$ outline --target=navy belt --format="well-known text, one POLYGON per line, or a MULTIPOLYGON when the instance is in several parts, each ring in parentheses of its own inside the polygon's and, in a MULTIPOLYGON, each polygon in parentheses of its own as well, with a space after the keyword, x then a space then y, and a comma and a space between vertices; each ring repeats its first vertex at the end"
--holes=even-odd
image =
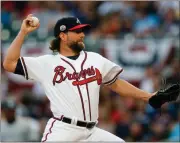
MULTIPOLYGON (((96 124, 96 122, 90 122, 80 121, 78 120, 76 125, 81 127, 85 127, 89 129, 92 129, 96 124)), ((62 117, 61 119, 54 117, 53 118, 55 119, 66 123, 71 124, 72 119, 66 117, 62 117)))

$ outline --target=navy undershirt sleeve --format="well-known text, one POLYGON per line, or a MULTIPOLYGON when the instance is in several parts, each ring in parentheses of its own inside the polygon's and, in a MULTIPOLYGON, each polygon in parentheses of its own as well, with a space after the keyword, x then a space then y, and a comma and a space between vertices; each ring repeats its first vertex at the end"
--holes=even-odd
POLYGON ((16 74, 23 75, 24 77, 24 72, 22 64, 20 58, 19 58, 17 63, 16 68, 14 72, 16 74))

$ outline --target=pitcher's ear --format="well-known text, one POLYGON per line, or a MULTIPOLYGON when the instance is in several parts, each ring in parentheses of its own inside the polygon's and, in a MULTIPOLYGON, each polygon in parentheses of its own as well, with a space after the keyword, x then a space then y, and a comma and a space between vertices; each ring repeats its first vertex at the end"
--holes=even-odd
POLYGON ((61 32, 59 35, 60 39, 63 41, 67 41, 67 33, 61 32))

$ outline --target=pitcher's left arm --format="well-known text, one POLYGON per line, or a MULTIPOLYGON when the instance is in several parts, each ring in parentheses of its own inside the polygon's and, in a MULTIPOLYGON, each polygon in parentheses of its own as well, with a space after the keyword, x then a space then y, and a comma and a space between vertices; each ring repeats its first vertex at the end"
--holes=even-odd
POLYGON ((121 79, 117 79, 115 82, 110 85, 107 86, 113 91, 117 93, 122 96, 131 97, 132 97, 144 100, 144 101, 148 101, 150 97, 151 97, 156 93, 149 93, 142 90, 134 86, 126 81, 121 79))
POLYGON ((169 102, 175 101, 177 100, 180 93, 180 85, 179 83, 175 84, 172 85, 167 88, 162 90, 158 90, 157 92, 153 93, 149 93, 142 90, 134 86, 126 81, 121 79, 117 79, 115 82, 107 86, 110 88, 110 89, 122 96, 133 97, 139 99, 141 99, 147 102, 155 109, 161 108, 161 107, 164 103, 169 102))

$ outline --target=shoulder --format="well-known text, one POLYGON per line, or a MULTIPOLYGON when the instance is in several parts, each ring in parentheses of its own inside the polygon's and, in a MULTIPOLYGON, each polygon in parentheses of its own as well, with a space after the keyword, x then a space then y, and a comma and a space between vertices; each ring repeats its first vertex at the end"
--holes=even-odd
POLYGON ((42 62, 49 61, 50 61, 57 58, 57 55, 52 55, 54 54, 50 55, 52 54, 46 54, 48 55, 44 55, 36 57, 35 58, 39 61, 44 61, 42 62))
POLYGON ((95 58, 95 57, 98 58, 103 58, 101 57, 103 56, 98 53, 93 52, 85 51, 89 57, 90 56, 91 56, 95 58))
POLYGON ((26 63, 25 64, 30 66, 31 65, 39 65, 43 64, 44 65, 48 63, 53 63, 51 62, 57 61, 57 57, 58 59, 57 55, 43 55, 41 56, 37 56, 25 57, 21 57, 22 63, 26 63))
POLYGON ((54 58, 58 56, 56 55, 51 54, 47 54, 45 55, 39 56, 36 58, 43 59, 54 58))

